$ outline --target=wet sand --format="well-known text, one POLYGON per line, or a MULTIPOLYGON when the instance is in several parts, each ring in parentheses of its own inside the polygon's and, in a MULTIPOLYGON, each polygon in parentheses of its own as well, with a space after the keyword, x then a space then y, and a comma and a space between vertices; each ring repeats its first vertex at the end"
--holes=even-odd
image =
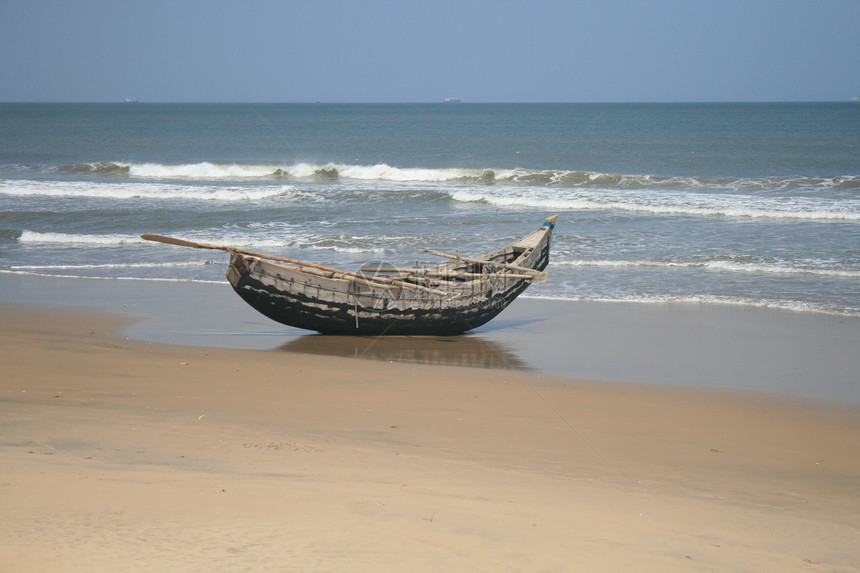
POLYGON ((112 313, 143 319, 122 330, 122 335, 137 340, 167 344, 242 349, 267 349, 381 360, 526 370, 570 378, 627 383, 744 390, 860 404, 860 318, 728 305, 571 302, 520 298, 493 321, 463 336, 432 339, 424 337, 393 337, 384 341, 349 337, 323 337, 272 322, 249 307, 225 284, 150 281, 50 278, 0 273, 0 303, 112 313))
MULTIPOLYGON (((19 302, 0 306, 0 339, 4 348, 0 392, 0 565, 2 571, 620 571, 858 571, 860 523, 860 405, 734 390, 582 380, 514 366, 478 368, 408 362, 380 354, 375 361, 280 347, 291 342, 279 337, 274 350, 168 345, 132 339, 127 333, 144 325, 132 316, 36 307, 19 302)), ((117 298, 92 302, 116 312, 117 298)), ((603 337, 611 335, 613 314, 606 315, 603 337)), ((182 287, 165 307, 182 302, 182 287)), ((511 344, 486 335, 496 345, 511 344)))

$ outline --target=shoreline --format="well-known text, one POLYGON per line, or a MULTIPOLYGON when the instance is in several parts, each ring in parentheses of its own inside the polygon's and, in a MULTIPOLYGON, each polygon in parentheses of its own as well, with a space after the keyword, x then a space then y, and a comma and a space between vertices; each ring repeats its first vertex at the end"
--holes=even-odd
POLYGON ((91 312, 1 305, 4 379, 0 386, 0 562, 15 571, 137 571, 338 570, 367 571, 506 570, 673 571, 706 570, 857 571, 855 540, 860 533, 860 500, 856 488, 860 465, 860 407, 790 397, 715 389, 591 382, 531 372, 373 361, 299 353, 154 344, 122 336, 134 318, 91 312))
POLYGON ((121 334, 135 340, 163 344, 217 348, 268 350, 400 362, 517 370, 594 381, 751 391, 860 405, 860 352, 860 318, 772 309, 686 303, 656 304, 566 301, 520 298, 494 320, 471 332, 456 337, 368 337, 324 336, 274 323, 247 306, 226 284, 130 280, 78 279, 0 274, 0 304, 104 312, 139 318, 121 334))

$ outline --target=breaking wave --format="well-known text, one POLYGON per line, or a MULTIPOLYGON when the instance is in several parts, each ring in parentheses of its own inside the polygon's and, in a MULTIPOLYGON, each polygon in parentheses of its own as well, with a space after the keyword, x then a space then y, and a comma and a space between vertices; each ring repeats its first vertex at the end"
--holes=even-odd
POLYGON ((694 216, 848 222, 860 222, 860 175, 825 177, 798 176, 737 178, 729 177, 630 175, 580 171, 472 168, 401 168, 385 164, 367 165, 297 163, 293 165, 252 165, 205 163, 168 165, 163 164, 110 162, 71 164, 56 169, 71 173, 124 174, 125 180, 95 179, 62 181, 41 181, 25 179, 0 180, 0 195, 211 201, 237 202, 283 198, 296 201, 357 200, 367 202, 405 198, 416 192, 422 200, 446 199, 461 203, 482 203, 498 207, 535 208, 551 211, 617 211, 660 216, 694 216))
POLYGON ((101 175, 112 176, 121 176, 129 174, 129 165, 121 163, 111 162, 97 162, 93 163, 80 163, 63 165, 59 166, 54 169, 49 168, 45 171, 50 171, 55 170, 62 173, 85 174, 101 175))
POLYGON ((564 188, 607 189, 694 189, 706 191, 765 192, 793 193, 797 191, 818 192, 860 192, 860 175, 846 175, 827 177, 791 176, 737 177, 679 176, 663 176, 651 174, 617 174, 578 170, 545 170, 489 167, 477 168, 453 167, 443 168, 397 167, 386 164, 362 165, 334 163, 256 164, 202 162, 198 163, 178 164, 110 162, 72 164, 47 168, 43 170, 101 175, 125 175, 131 178, 208 180, 282 178, 430 183, 448 182, 470 184, 488 184, 564 188))

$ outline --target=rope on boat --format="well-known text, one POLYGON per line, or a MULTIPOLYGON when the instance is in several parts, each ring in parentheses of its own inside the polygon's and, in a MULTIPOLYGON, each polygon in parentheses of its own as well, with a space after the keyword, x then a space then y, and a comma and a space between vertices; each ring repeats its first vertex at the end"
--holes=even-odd
POLYGON ((548 278, 547 273, 533 269, 509 263, 466 257, 444 253, 421 247, 418 247, 418 250, 431 254, 445 258, 488 266, 492 270, 498 267, 526 274, 530 278, 524 279, 539 283, 547 282, 548 278))

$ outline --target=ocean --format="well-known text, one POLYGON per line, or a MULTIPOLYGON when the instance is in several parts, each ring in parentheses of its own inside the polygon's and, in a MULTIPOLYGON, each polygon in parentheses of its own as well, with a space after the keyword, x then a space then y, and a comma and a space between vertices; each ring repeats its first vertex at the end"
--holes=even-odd
POLYGON ((788 311, 860 316, 860 103, 704 104, 0 104, 0 273, 112 279, 226 283, 226 253, 175 247, 143 241, 140 234, 154 233, 231 246, 352 270, 377 260, 401 266, 439 263, 417 247, 476 256, 538 227, 546 217, 558 213, 547 283, 531 285, 523 296, 579 301, 621 301, 640 304, 692 303, 776 308, 788 311))

